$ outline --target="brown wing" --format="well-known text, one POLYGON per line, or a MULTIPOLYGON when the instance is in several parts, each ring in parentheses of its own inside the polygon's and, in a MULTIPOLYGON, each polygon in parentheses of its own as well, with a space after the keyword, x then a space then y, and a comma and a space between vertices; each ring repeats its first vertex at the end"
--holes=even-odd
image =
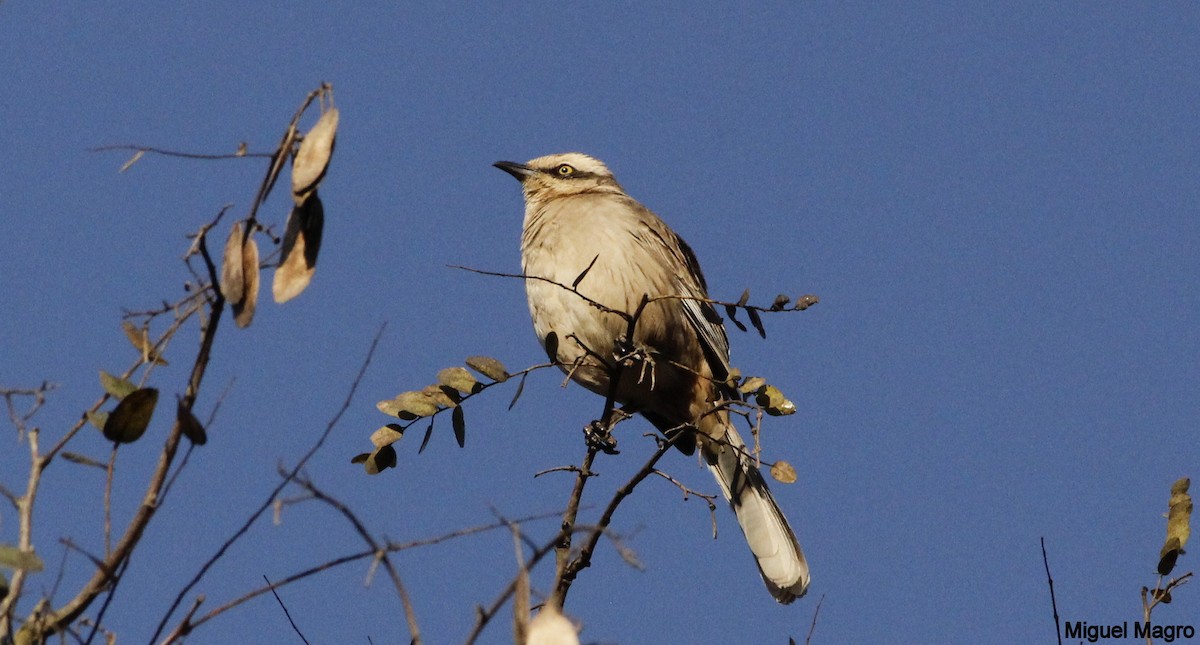
POLYGON ((688 272, 677 277, 677 284, 680 290, 680 294, 688 298, 681 301, 687 318, 695 330, 702 344, 705 356, 715 379, 723 382, 730 374, 728 337, 721 318, 711 304, 694 298, 708 299, 706 283, 695 254, 688 244, 676 235, 675 240, 684 257, 688 272))

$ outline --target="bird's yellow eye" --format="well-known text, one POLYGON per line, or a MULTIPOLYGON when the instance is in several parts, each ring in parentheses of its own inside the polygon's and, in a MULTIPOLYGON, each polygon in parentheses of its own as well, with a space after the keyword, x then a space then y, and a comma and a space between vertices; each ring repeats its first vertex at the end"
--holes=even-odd
POLYGON ((563 177, 570 177, 575 173, 575 169, 571 165, 567 164, 562 164, 557 166, 555 170, 558 176, 563 177))

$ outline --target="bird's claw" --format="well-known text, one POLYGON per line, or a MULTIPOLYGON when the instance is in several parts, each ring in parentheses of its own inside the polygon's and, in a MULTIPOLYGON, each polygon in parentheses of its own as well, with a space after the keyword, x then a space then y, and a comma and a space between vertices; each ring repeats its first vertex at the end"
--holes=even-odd
POLYGON ((616 447, 617 443, 615 438, 612 434, 610 428, 600 420, 595 420, 584 427, 585 440, 589 449, 599 450, 607 454, 611 455, 620 454, 616 447))

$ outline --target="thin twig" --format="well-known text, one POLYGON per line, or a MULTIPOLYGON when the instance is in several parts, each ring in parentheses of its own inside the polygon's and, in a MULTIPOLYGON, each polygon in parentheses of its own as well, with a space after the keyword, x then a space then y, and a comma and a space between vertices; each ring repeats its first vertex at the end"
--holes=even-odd
POLYGON ((388 550, 374 539, 364 525, 348 506, 326 494, 307 478, 298 475, 294 480, 314 498, 327 504, 342 514, 366 543, 376 554, 376 560, 385 567, 401 601, 411 638, 411 645, 421 645, 422 639, 414 608, 409 595, 396 569, 387 554, 388 550))
POLYGON ((678 432, 670 439, 661 441, 657 449, 638 471, 622 486, 618 488, 596 524, 597 529, 590 531, 584 545, 576 556, 566 568, 557 588, 558 599, 563 602, 578 572, 590 566, 592 555, 604 530, 610 525, 612 518, 620 504, 631 494, 635 487, 653 472, 657 463, 671 448, 675 440, 683 434, 678 432))
POLYGON ((811 623, 805 639, 805 645, 811 645, 812 637, 814 633, 818 616, 826 594, 822 594, 814 610, 811 623))
POLYGON ((274 586, 268 578, 264 574, 263 578, 275 599, 283 611, 292 628, 305 644, 309 645, 309 642, 298 627, 291 616, 289 611, 276 591, 274 586))
POLYGON ((363 363, 353 381, 345 399, 318 439, 302 457, 288 475, 278 484, 264 501, 232 536, 226 540, 177 595, 164 615, 149 642, 154 644, 183 599, 235 542, 241 538, 257 520, 273 503, 280 493, 295 477, 315 453, 319 450, 349 407, 371 361, 380 339, 386 327, 385 322, 379 329, 373 339, 363 363))
POLYGON ((717 539, 718 535, 718 526, 716 514, 717 505, 715 501, 717 496, 698 492, 688 487, 671 476, 656 468, 653 472, 673 484, 683 492, 685 502, 691 496, 695 496, 704 500, 710 515, 710 519, 713 539, 717 539))
MULTIPOLYGON (((1146 624, 1150 623, 1152 610, 1159 604, 1163 602, 1170 602, 1171 592, 1180 586, 1187 583, 1192 576, 1193 572, 1188 572, 1178 578, 1170 579, 1164 589, 1162 584, 1164 576, 1159 575, 1155 588, 1151 590, 1143 586, 1141 592, 1141 596, 1143 607, 1143 619, 1146 624), (1153 597, 1153 601, 1149 603, 1147 597, 1149 592, 1153 597)), ((1152 643, 1151 635, 1147 634, 1147 642, 1152 643)))
POLYGON ((271 153, 253 153, 249 152, 226 154, 206 154, 181 152, 152 147, 126 144, 95 147, 87 149, 88 152, 101 152, 119 150, 156 154, 164 156, 200 160, 220 160, 242 158, 271 158, 271 153))
POLYGON ((605 305, 581 293, 575 288, 545 277, 531 275, 489 271, 458 265, 448 265, 449 268, 457 269, 484 275, 538 281, 544 282, 561 288, 574 294, 593 307, 610 314, 616 315, 627 321, 631 318, 631 314, 605 305))
MULTIPOLYGON (((230 610, 268 592, 266 586, 245 593, 212 610, 193 622, 189 613, 161 643, 174 643, 181 635, 186 635, 196 628, 230 610)), ((391 553, 437 544, 464 537, 505 528, 508 523, 499 521, 488 524, 461 529, 429 538, 424 538, 403 543, 388 543, 385 548, 391 553)), ((287 585, 346 564, 377 557, 378 553, 374 548, 361 551, 332 559, 277 580, 272 584, 277 590, 287 585)), ((528 522, 545 519, 559 515, 558 511, 527 516, 513 521, 518 522, 528 522)))
POLYGON ((184 617, 174 630, 164 639, 164 642, 171 643, 187 635, 193 626, 191 620, 202 604, 205 600, 205 596, 202 594, 195 598, 191 607, 184 617))
POLYGON ((1047 576, 1052 605, 1053 617, 1055 625, 1058 645, 1062 645, 1062 639, 1060 621, 1059 615, 1057 609, 1053 580, 1050 573, 1043 535, 1041 538, 1041 547, 1044 565, 1047 576))
POLYGON ((586 450, 582 465, 579 467, 562 521, 559 542, 556 546, 556 571, 554 581, 554 601, 558 607, 562 607, 565 601, 565 589, 563 584, 570 561, 570 552, 573 534, 573 528, 576 522, 583 491, 589 478, 596 475, 591 469, 592 464, 598 451, 597 447, 589 446, 586 450))
MULTIPOLYGON (((162 502, 162 495, 182 434, 181 424, 175 423, 172 428, 160 453, 159 461, 151 477, 143 502, 112 553, 107 555, 106 563, 110 563, 107 569, 98 571, 84 589, 62 609, 55 613, 55 632, 64 629, 81 614, 102 591, 108 591, 99 613, 100 617, 106 611, 129 564, 129 558, 140 541, 143 532, 162 502)), ((200 347, 195 358, 181 405, 190 412, 194 404, 209 363, 212 349, 225 303, 224 297, 217 293, 210 303, 210 316, 206 324, 202 326, 203 333, 200 347)), ((213 283, 217 282, 216 267, 207 248, 206 235, 200 235, 196 243, 213 283)), ((88 636, 88 642, 95 636, 100 620, 88 636)))
POLYGON ((111 553, 111 533, 112 529, 111 514, 111 500, 116 458, 119 446, 119 442, 114 441, 108 462, 106 468, 106 475, 103 502, 103 523, 104 545, 104 553, 106 557, 111 553))

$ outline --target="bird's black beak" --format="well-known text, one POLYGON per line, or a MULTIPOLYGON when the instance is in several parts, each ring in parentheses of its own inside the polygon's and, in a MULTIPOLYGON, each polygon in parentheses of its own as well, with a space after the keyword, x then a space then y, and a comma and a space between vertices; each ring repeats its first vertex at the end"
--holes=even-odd
POLYGON ((509 161, 500 161, 493 164, 493 166, 502 170, 511 175, 519 181, 523 182, 527 178, 536 172, 526 165, 509 161))

